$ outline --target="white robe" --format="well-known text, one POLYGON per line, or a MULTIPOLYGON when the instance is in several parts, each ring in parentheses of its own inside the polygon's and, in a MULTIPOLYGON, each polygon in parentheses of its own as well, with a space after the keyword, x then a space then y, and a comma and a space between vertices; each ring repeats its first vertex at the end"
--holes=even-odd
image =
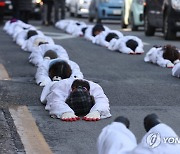
POLYGON ((59 28, 57 29, 65 30, 66 28, 72 20, 71 20, 63 19, 65 20, 61 20, 55 23, 55 27, 59 28))
POLYGON ((172 75, 176 77, 180 78, 180 63, 179 63, 175 65, 172 70, 172 75))
MULTIPOLYGON (((71 86, 73 82, 76 79, 71 78, 67 79, 61 80, 53 84, 53 85, 50 89, 50 93, 48 94, 46 98, 47 102, 45 109, 48 110, 50 115, 54 114, 58 116, 56 117, 61 117, 63 113, 68 112, 73 112, 74 114, 74 111, 65 103, 66 99, 70 93, 71 91, 71 86)), ((91 81, 88 81, 90 85, 90 95, 92 95, 94 97, 95 101, 95 105, 91 108, 90 112, 93 111, 99 111, 100 113, 100 118, 106 118, 111 116, 110 112, 109 101, 105 94, 104 94, 103 90, 100 85, 97 84, 91 81)), ((85 80, 84 78, 83 80, 85 80)))
POLYGON ((174 65, 170 60, 166 59, 163 58, 163 52, 164 52, 162 48, 163 47, 156 48, 154 47, 152 48, 147 52, 145 58, 144 56, 144 61, 147 62, 151 62, 158 65, 162 67, 167 67, 167 64, 171 64, 174 65))
MULTIPOLYGON (((88 25, 84 35, 85 39, 86 39, 93 42, 94 38, 95 38, 92 34, 92 32, 94 25, 88 25)), ((110 30, 107 26, 103 26, 105 30, 106 32, 106 30, 109 31, 110 30)))
POLYGON ((37 50, 39 42, 48 42, 48 44, 52 44, 53 45, 55 44, 52 38, 44 35, 45 34, 41 35, 43 34, 39 34, 34 36, 33 36, 28 39, 23 45, 21 48, 22 49, 25 51, 32 52, 35 50, 37 50))
POLYGON ((66 50, 61 46, 59 45, 47 44, 43 44, 39 46, 37 50, 32 51, 32 52, 29 57, 29 62, 35 65, 36 66, 37 66, 41 63, 43 62, 44 57, 43 57, 46 51, 47 52, 48 50, 52 50, 56 52, 58 57, 59 58, 63 59, 67 59, 68 61, 69 57, 66 50))
POLYGON ((8 29, 9 28, 11 23, 10 24, 10 20, 9 20, 7 21, 6 21, 4 26, 3 29, 6 33, 8 29))
POLYGON ((21 25, 25 23, 20 20, 15 21, 17 22, 10 23, 10 20, 9 22, 5 22, 7 23, 5 24, 4 29, 8 34, 12 36, 14 32, 14 27, 17 25, 21 25))
POLYGON ((82 28, 88 26, 83 22, 79 22, 73 21, 71 22, 70 22, 68 26, 67 26, 65 31, 70 34, 74 36, 78 36, 82 35, 82 31, 81 30, 82 28), (75 24, 77 23, 81 24, 79 25, 75 24))
POLYGON ((13 39, 13 41, 15 41, 18 34, 22 31, 26 29, 31 29, 29 28, 36 29, 35 27, 29 24, 23 23, 22 24, 18 24, 14 26, 14 31, 12 35, 13 39))
POLYGON ((139 54, 144 53, 144 49, 143 48, 144 46, 141 39, 135 36, 125 36, 117 40, 117 42, 113 42, 114 47, 113 45, 113 47, 109 47, 110 50, 111 48, 115 50, 118 50, 122 53, 130 54, 131 53, 137 53, 139 54), (131 39, 134 40, 138 43, 138 45, 135 50, 136 51, 134 51, 128 47, 126 46, 126 42, 131 39))
POLYGON ((16 45, 17 44, 22 47, 26 42, 28 39, 27 38, 27 34, 29 30, 33 30, 38 31, 36 32, 40 35, 44 35, 43 34, 41 31, 37 30, 33 27, 32 27, 29 29, 21 31, 18 35, 17 33, 16 41, 16 45))
POLYGON ((149 130, 144 136, 139 144, 138 145, 134 134, 121 123, 117 122, 113 122, 113 123, 109 125, 104 128, 103 129, 98 138, 97 146, 98 150, 98 154, 179 154, 180 150, 180 144, 170 144, 163 142, 163 138, 166 137, 178 137, 174 130, 167 125, 162 123, 157 125, 149 130), (151 135, 152 133, 155 134, 159 133, 160 135, 161 142, 158 147, 153 148, 149 145, 147 141, 147 137, 151 135))
POLYGON ((120 38, 124 37, 123 36, 123 35, 120 31, 114 30, 108 30, 101 32, 99 35, 95 36, 95 37, 92 42, 95 44, 97 44, 108 48, 110 44, 110 42, 108 42, 105 40, 106 36, 110 33, 114 33, 120 38))
POLYGON ((69 60, 66 60, 58 58, 59 59, 51 59, 53 60, 44 59, 42 63, 38 66, 37 71, 35 75, 36 83, 39 84, 41 82, 47 83, 51 82, 51 80, 48 73, 49 69, 49 66, 51 62, 59 60, 63 60, 67 62, 70 66, 72 71, 72 73, 70 77, 73 78, 81 78, 81 79, 83 78, 83 74, 80 70, 80 68, 78 64, 73 61, 69 60))
POLYGON ((103 128, 98 138, 97 143, 98 154, 127 154, 134 149, 137 145, 136 137, 134 135, 130 130, 126 128, 124 124, 117 122, 113 122, 110 124, 103 128))

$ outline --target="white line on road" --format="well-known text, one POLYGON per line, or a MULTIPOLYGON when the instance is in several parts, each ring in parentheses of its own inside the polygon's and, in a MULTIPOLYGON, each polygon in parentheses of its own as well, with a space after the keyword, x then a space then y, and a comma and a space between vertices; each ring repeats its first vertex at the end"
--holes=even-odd
POLYGON ((0 80, 9 80, 10 78, 3 64, 0 64, 0 80))
POLYGON ((40 131, 39 130, 34 120, 34 119, 26 106, 17 106, 15 107, 10 107, 9 110, 13 119, 19 135, 21 139, 24 146, 25 150, 27 154, 52 154, 52 152, 49 147, 40 131))
POLYGON ((142 43, 145 45, 150 45, 150 43, 144 42, 142 43))
POLYGON ((74 38, 76 37, 68 34, 61 33, 49 32, 43 32, 44 34, 52 38, 52 39, 56 39, 60 40, 65 39, 74 38))

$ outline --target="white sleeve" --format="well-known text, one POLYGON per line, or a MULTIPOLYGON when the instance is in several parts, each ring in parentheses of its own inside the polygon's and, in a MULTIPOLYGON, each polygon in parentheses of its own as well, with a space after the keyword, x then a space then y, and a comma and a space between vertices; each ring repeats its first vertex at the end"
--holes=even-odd
POLYGON ((94 37, 93 35, 92 37, 92 28, 94 27, 88 27, 85 32, 85 35, 84 36, 87 40, 92 41, 93 41, 94 37))
POLYGON ((130 54, 131 52, 135 52, 133 51, 128 47, 126 45, 127 38, 125 37, 121 37, 123 38, 119 39, 119 51, 123 53, 130 54))
POLYGON ((172 75, 177 77, 180 78, 180 63, 179 63, 175 65, 172 70, 172 75))
POLYGON ((109 43, 108 49, 114 51, 114 50, 118 50, 119 48, 119 39, 115 39, 113 38, 109 43))
POLYGON ((20 35, 17 35, 16 41, 16 45, 17 43, 20 47, 21 46, 24 44, 26 38, 27 32, 25 31, 23 31, 18 34, 20 35))
POLYGON ((90 81, 89 84, 90 82, 90 94, 94 97, 95 103, 93 107, 91 108, 90 112, 93 111, 99 111, 100 113, 101 118, 106 118, 111 116, 110 112, 109 101, 106 95, 105 95, 103 90, 100 85, 99 85, 95 83, 90 81))
POLYGON ((29 62, 35 65, 36 66, 40 65, 43 61, 43 57, 40 52, 42 51, 37 50, 39 51, 35 52, 33 51, 30 56, 29 58, 29 62))
POLYGON ((98 154, 125 154, 131 153, 132 150, 137 146, 137 142, 135 136, 130 130, 125 127, 125 125, 119 122, 113 122, 110 124, 103 128, 98 138, 97 143, 98 154))
POLYGON ((108 43, 105 39, 108 33, 109 32, 104 31, 102 32, 98 35, 94 37, 93 42, 94 43, 95 43, 102 46, 107 47, 109 46, 109 41, 108 43))
POLYGON ((166 67, 168 63, 171 63, 173 66, 173 63, 169 60, 163 58, 162 55, 158 54, 157 55, 156 59, 157 57, 157 64, 162 67, 166 67))
POLYGON ((36 83, 38 84, 42 82, 47 82, 45 83, 51 82, 51 78, 50 80, 48 72, 49 66, 47 63, 42 63, 44 64, 39 65, 37 69, 37 71, 35 75, 36 83))
POLYGON ((144 46, 142 40, 137 37, 135 37, 135 41, 137 41, 138 45, 135 50, 136 53, 144 53, 144 49, 143 48, 144 46))
POLYGON ((10 20, 6 21, 6 22, 3 28, 3 29, 6 33, 10 25, 10 20))
POLYGON ((71 112, 75 113, 74 112, 65 102, 69 92, 69 88, 71 88, 66 84, 67 83, 63 81, 65 80, 60 80, 62 81, 59 81, 53 85, 50 91, 50 94, 46 97, 47 101, 47 103, 50 107, 49 112, 51 116, 53 114, 59 116, 57 117, 61 117, 63 113, 67 112, 71 112))
POLYGON ((83 79, 84 75, 83 77, 83 73, 82 73, 78 64, 72 61, 68 61, 69 64, 72 70, 72 72, 71 77, 76 78, 83 79))
MULTIPOLYGON (((51 49, 54 50, 55 50, 58 56, 58 58, 69 60, 69 56, 67 52, 62 46, 58 45, 55 47, 51 49)), ((47 50, 46 49, 46 51, 47 51, 47 50)))
POLYGON ((147 62, 151 62, 153 60, 151 58, 154 52, 157 52, 157 48, 154 47, 150 49, 146 54, 144 58, 144 61, 147 62))
POLYGON ((50 89, 54 83, 58 82, 56 81, 51 81, 53 82, 49 82, 46 86, 45 85, 40 96, 40 100, 42 104, 46 104, 47 101, 46 98, 49 94, 50 93, 50 89))

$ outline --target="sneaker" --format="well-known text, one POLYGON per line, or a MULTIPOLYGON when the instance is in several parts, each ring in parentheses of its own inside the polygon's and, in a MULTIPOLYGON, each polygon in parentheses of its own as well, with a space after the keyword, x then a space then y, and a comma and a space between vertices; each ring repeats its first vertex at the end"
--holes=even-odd
POLYGON ((115 118, 114 122, 120 122, 124 124, 128 129, 130 124, 130 123, 128 119, 128 118, 121 116, 117 116, 119 117, 115 118))
POLYGON ((152 128, 157 125, 161 123, 160 119, 159 118, 156 114, 152 113, 154 114, 151 114, 147 115, 144 119, 144 127, 147 133, 151 128, 152 128))

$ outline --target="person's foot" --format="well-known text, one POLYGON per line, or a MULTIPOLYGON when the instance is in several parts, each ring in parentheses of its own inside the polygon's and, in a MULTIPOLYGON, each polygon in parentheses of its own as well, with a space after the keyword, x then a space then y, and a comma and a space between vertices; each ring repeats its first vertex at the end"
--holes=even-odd
POLYGON ((115 118, 114 122, 120 122, 124 124, 128 129, 130 124, 130 123, 128 118, 127 118, 123 116, 119 116, 115 118))
POLYGON ((151 128, 152 128, 157 125, 161 123, 160 119, 159 118, 156 114, 152 113, 154 114, 151 114, 147 115, 144 119, 144 127, 147 133, 151 128))

